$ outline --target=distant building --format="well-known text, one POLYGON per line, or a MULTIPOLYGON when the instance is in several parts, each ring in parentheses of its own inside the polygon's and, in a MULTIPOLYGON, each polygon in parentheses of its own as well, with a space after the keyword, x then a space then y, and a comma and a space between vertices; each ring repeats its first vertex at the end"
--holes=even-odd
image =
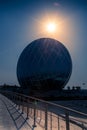
POLYGON ((67 83, 71 75, 72 69, 72 63, 70 55, 68 51, 64 45, 58 41, 50 38, 40 38, 42 39, 38 39, 32 42, 24 49, 19 58, 17 66, 17 77, 20 85, 24 90, 24 88, 29 89, 29 92, 34 92, 38 91, 39 92, 43 92, 43 94, 46 90, 48 92, 54 90, 60 90, 64 88, 64 87, 67 83))

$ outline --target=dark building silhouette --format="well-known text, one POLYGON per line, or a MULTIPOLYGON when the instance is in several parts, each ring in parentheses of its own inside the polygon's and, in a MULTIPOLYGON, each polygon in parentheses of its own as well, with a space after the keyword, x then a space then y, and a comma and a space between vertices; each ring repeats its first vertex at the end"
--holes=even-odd
POLYGON ((17 76, 19 83, 22 88, 28 88, 30 92, 34 90, 35 91, 41 92, 48 91, 48 92, 54 90, 59 90, 63 88, 65 88, 64 87, 68 81, 70 77, 72 70, 72 63, 70 55, 68 51, 64 45, 58 41, 50 38, 40 38, 42 39, 38 39, 32 42, 24 49, 19 58, 17 66, 17 76))

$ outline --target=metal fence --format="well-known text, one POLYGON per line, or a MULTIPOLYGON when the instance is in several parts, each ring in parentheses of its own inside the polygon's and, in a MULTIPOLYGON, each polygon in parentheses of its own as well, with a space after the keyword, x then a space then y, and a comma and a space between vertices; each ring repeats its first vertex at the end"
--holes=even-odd
POLYGON ((26 113, 26 119, 29 119, 31 117, 33 121, 33 129, 38 126, 36 125, 39 124, 43 129, 44 130, 87 130, 87 114, 85 113, 80 112, 63 106, 58 104, 56 104, 52 102, 45 101, 40 99, 28 96, 22 94, 16 93, 5 91, 1 91, 1 95, 2 94, 14 102, 14 103, 18 109, 22 111, 22 113, 26 113))

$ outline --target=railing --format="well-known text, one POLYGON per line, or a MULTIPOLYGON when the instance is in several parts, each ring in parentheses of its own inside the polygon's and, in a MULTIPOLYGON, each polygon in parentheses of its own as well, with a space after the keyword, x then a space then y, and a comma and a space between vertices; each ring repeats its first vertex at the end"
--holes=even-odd
POLYGON ((33 120, 33 130, 37 125, 35 124, 39 124, 43 129, 44 130, 87 130, 87 114, 85 113, 80 112, 63 106, 61 105, 46 101, 36 98, 28 96, 22 94, 16 93, 5 91, 1 91, 2 94, 14 102, 14 103, 19 110, 22 110, 22 113, 26 113, 26 119, 30 118, 30 116, 33 120))

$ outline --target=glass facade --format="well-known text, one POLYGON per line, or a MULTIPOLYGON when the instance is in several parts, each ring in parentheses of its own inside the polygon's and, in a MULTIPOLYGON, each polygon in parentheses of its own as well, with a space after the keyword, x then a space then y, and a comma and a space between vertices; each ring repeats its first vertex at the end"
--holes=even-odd
POLYGON ((64 45, 58 41, 50 38, 40 38, 42 39, 38 39, 32 42, 24 49, 19 58, 17 66, 17 76, 20 86, 26 88, 28 87, 31 92, 31 90, 42 91, 48 91, 56 89, 56 90, 64 88, 64 87, 68 81, 70 77, 72 70, 72 63, 70 55, 68 51, 64 45))

